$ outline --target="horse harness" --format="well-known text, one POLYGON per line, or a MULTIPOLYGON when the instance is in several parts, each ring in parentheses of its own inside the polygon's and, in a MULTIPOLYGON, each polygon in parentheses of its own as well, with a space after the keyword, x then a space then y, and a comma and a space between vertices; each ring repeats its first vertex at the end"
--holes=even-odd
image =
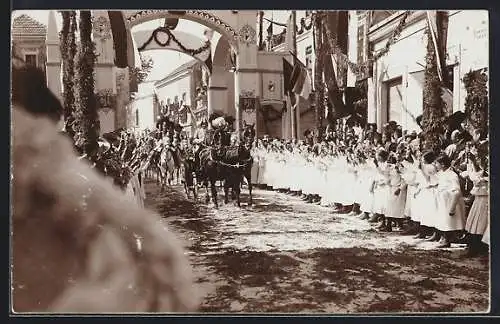
POLYGON ((211 148, 207 148, 210 149, 209 154, 210 152, 209 157, 210 161, 214 162, 223 166, 233 168, 239 169, 242 168, 246 168, 252 161, 253 160, 252 157, 249 157, 249 158, 235 164, 231 164, 227 163, 224 162, 219 159, 214 159, 213 156, 213 151, 211 148))

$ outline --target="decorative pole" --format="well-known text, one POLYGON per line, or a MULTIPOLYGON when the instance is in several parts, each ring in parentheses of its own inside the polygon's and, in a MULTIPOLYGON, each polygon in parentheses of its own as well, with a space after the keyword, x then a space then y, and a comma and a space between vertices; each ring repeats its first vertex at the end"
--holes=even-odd
POLYGON ((314 43, 315 57, 316 55, 314 70, 315 105, 315 123, 317 134, 322 137, 322 126, 324 114, 324 106, 325 88, 323 78, 324 71, 323 70, 323 66, 325 58, 325 48, 323 40, 323 33, 324 13, 321 11, 317 11, 313 16, 314 26, 314 43))
POLYGON ((75 131, 73 127, 75 107, 75 58, 77 53, 76 36, 77 24, 75 11, 60 11, 63 19, 63 27, 61 33, 61 49, 63 68, 63 92, 64 118, 66 125, 65 131, 74 139, 75 131))
POLYGON ((80 45, 77 57, 76 76, 75 102, 76 110, 75 112, 76 126, 75 144, 83 154, 86 154, 89 158, 94 159, 98 146, 97 141, 99 134, 99 119, 97 111, 96 98, 94 91, 94 67, 96 60, 96 56, 94 50, 95 46, 91 38, 92 30, 92 17, 90 11, 80 11, 79 27, 80 45))
POLYGON ((427 30, 427 45, 426 66, 424 76, 423 103, 423 110, 422 127, 425 139, 423 145, 426 150, 440 151, 441 147, 441 135, 443 132, 443 127, 445 116, 445 112, 444 108, 445 104, 442 98, 442 83, 440 80, 438 73, 437 57, 433 43, 431 31, 428 27, 427 30))

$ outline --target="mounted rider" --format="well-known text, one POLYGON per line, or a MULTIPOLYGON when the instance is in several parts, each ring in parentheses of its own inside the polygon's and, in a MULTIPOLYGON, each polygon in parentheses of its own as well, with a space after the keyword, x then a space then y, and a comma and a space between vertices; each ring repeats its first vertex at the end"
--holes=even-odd
POLYGON ((198 128, 196 130, 193 139, 193 147, 195 158, 195 164, 198 169, 199 163, 199 154, 202 148, 206 146, 208 141, 207 136, 208 138, 207 133, 209 132, 208 127, 208 121, 205 119, 203 119, 200 124, 198 128))

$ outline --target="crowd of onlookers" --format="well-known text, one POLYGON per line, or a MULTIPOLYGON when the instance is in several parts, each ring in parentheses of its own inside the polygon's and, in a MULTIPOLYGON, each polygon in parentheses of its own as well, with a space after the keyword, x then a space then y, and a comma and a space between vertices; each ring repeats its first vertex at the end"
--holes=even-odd
POLYGON ((415 239, 434 241, 437 248, 447 248, 453 243, 467 243, 469 256, 488 252, 489 239, 489 182, 488 173, 489 163, 488 140, 486 132, 468 127, 464 114, 454 114, 454 127, 448 126, 439 139, 440 151, 424 149, 424 137, 422 132, 407 132, 394 122, 384 125, 380 132, 373 123, 363 127, 340 120, 329 126, 321 137, 309 131, 305 131, 303 140, 287 140, 264 137, 255 141, 253 152, 255 160, 252 179, 258 185, 297 196, 308 202, 334 207, 333 212, 351 214, 376 225, 379 231, 391 232, 397 229, 403 235, 414 235, 415 239))

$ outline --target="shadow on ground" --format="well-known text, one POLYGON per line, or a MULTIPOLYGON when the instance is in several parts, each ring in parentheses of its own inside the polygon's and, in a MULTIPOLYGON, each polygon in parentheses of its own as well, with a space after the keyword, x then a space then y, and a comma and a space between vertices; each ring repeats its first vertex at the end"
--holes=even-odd
MULTIPOLYGON (((148 183, 146 205, 160 213, 169 225, 173 227, 189 242, 188 247, 193 265, 199 275, 197 280, 207 294, 200 308, 202 312, 263 312, 353 313, 487 312, 489 305, 489 258, 478 258, 468 259, 450 251, 418 250, 403 244, 394 249, 353 247, 347 248, 318 248, 301 251, 282 251, 275 249, 264 251, 245 250, 224 246, 225 241, 237 234, 226 229, 227 222, 232 222, 235 227, 248 221, 248 217, 260 217, 265 213, 279 218, 294 212, 296 217, 306 217, 308 208, 306 204, 295 207, 278 194, 255 191, 255 205, 240 210, 233 206, 222 206, 220 211, 215 212, 203 203, 187 200, 180 188, 172 187, 161 193, 154 184, 148 183)), ((331 240, 337 240, 339 235, 352 235, 375 236, 380 235, 371 229, 357 230, 349 229, 342 233, 332 233, 331 240)), ((244 194, 241 199, 246 203, 248 195, 244 194)))

